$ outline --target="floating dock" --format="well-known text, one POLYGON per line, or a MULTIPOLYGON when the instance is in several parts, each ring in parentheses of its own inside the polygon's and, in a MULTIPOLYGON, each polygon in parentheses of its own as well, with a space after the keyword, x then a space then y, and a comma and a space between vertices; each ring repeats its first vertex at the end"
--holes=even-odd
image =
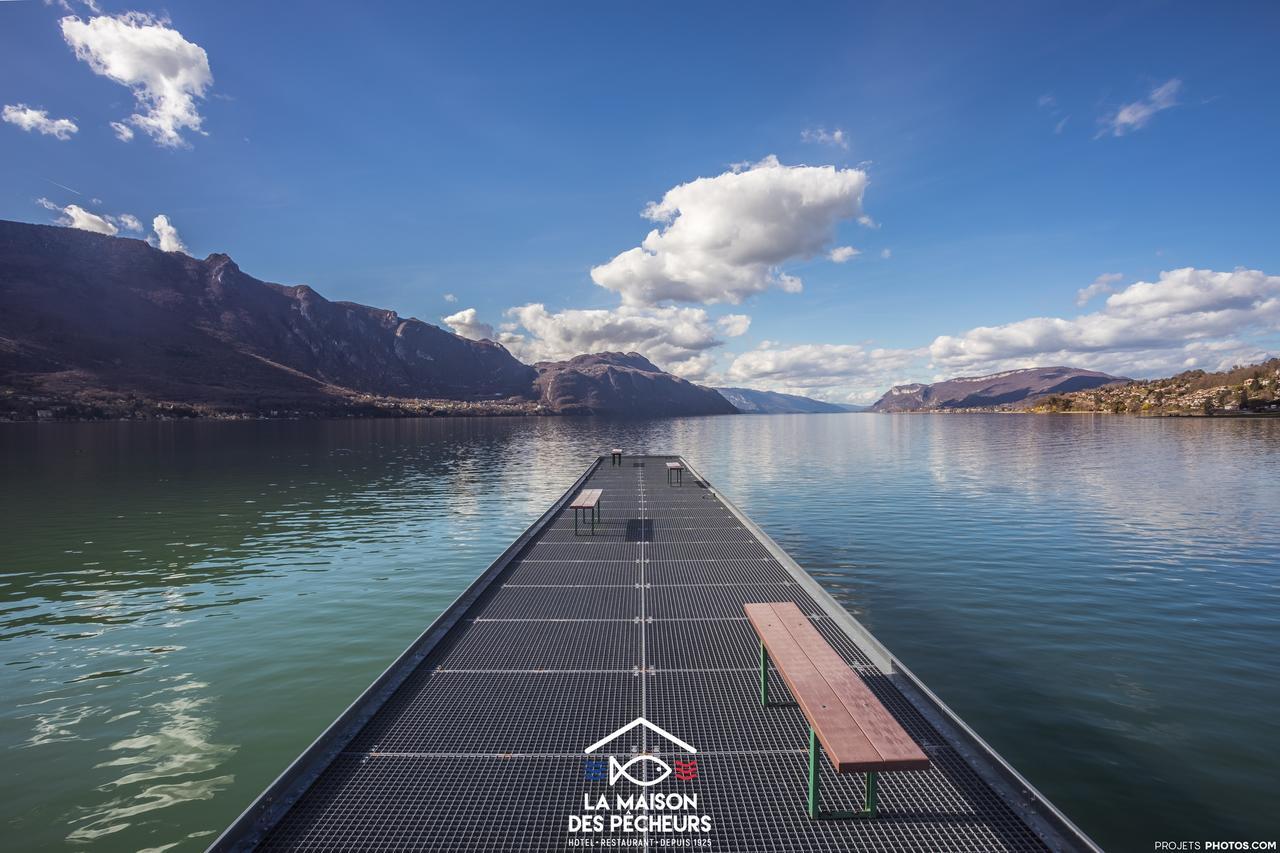
MULTIPOLYGON (((765 534, 678 455, 601 457, 215 841, 210 850, 546 850, 666 847, 729 851, 961 851, 1098 850, 1090 840, 960 720, 765 534), (770 707, 760 706, 759 644, 742 611, 745 602, 795 602, 930 758, 930 770, 880 773, 878 816, 873 819, 812 820, 806 810, 809 725, 773 673, 770 707), (584 488, 601 489, 601 522, 575 533, 570 502, 584 488), (682 483, 669 476, 667 462, 683 462, 682 483)), ((864 776, 834 773, 823 758, 821 795, 830 809, 862 805, 864 776)))

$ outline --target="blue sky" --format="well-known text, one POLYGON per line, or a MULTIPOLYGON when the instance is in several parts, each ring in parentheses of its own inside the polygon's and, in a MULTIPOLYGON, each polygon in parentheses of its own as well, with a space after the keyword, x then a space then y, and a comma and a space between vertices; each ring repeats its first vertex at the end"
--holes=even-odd
POLYGON ((198 256, 224 251, 257 278, 312 285, 329 298, 361 301, 501 340, 525 360, 607 348, 635 348, 689 378, 865 401, 897 382, 1060 362, 1140 376, 1232 363, 1280 350, 1280 57, 1280 7, 1273 3, 989 4, 650 5, 222 3, 128 4, 0 0, 0 218, 113 230, 198 256), (1083 306, 1079 291, 1099 281, 1083 306))

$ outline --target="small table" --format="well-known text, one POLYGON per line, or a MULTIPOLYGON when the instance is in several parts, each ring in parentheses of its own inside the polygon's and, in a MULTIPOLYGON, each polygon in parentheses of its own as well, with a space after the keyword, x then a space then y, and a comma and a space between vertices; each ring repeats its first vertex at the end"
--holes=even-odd
POLYGON ((681 462, 668 462, 666 464, 668 485, 672 483, 674 474, 674 479, 677 485, 682 484, 682 478, 685 467, 681 462))
POLYGON ((613 448, 611 454, 611 466, 613 465, 622 466, 622 450, 619 448, 613 448))

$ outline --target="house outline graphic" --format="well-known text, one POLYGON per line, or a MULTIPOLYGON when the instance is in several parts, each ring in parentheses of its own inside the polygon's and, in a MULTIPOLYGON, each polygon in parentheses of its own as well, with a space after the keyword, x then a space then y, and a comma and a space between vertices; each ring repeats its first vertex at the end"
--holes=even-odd
MULTIPOLYGON (((642 787, 647 787, 660 783, 673 773, 672 766, 653 755, 645 753, 633 757, 624 764, 619 763, 616 756, 610 755, 608 760, 609 770, 609 785, 614 785, 621 778, 625 778, 632 783, 642 787), (656 778, 644 780, 635 777, 628 772, 630 767, 645 762, 650 762, 662 768, 664 772, 656 778)), ((674 744, 685 752, 697 754, 696 748, 662 728, 642 717, 637 718, 613 732, 585 749, 583 754, 590 754, 638 727, 644 727, 674 744)))
POLYGON ((613 732, 585 749, 584 753, 589 754, 635 728, 642 726, 650 730, 675 744, 685 751, 691 753, 697 753, 697 749, 664 729, 654 724, 643 717, 637 717, 636 719, 613 732))

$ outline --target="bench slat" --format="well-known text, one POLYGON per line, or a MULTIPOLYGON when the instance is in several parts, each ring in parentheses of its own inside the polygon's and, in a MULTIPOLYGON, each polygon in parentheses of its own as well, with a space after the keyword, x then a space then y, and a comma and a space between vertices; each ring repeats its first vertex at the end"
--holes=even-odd
POLYGON ((928 759, 910 736, 892 716, 864 682, 833 649, 798 608, 775 607, 775 612, 837 695, 886 764, 884 770, 922 769, 928 767, 928 759))
POLYGON ((603 489, 587 489, 580 492, 570 505, 571 509, 587 509, 592 508, 598 504, 603 492, 603 489))
POLYGON ((769 604, 746 604, 745 608, 749 619, 763 641, 776 668, 817 734, 834 766, 841 772, 869 767, 876 770, 882 763, 881 756, 842 703, 837 695, 769 604))
POLYGON ((745 610, 781 675, 812 725, 834 767, 840 772, 923 769, 929 766, 928 758, 861 680, 839 656, 794 603, 745 604, 745 610))

